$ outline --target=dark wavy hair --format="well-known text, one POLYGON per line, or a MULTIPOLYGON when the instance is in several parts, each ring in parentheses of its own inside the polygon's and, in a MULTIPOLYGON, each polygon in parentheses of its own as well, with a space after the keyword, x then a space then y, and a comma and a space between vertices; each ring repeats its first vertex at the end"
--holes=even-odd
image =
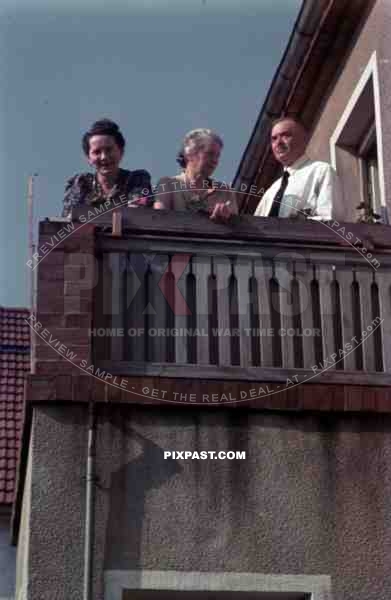
POLYGON ((113 121, 109 119, 104 118, 99 120, 95 122, 87 132, 83 135, 82 140, 82 147, 85 154, 87 157, 89 155, 90 145, 90 140, 92 136, 99 135, 109 135, 113 137, 115 141, 119 148, 123 151, 125 147, 125 139, 122 134, 120 130, 118 125, 113 121))

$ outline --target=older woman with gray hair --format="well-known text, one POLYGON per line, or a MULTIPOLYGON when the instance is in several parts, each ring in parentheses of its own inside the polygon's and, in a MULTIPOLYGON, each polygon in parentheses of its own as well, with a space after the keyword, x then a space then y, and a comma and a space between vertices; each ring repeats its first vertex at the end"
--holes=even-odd
POLYGON ((234 215, 238 214, 237 204, 234 191, 229 189, 229 185, 210 179, 217 166, 223 146, 223 141, 216 133, 209 129, 195 129, 186 134, 176 160, 183 170, 179 175, 172 177, 164 177, 159 180, 155 192, 154 208, 181 211, 204 213, 208 215, 211 220, 218 222, 228 222, 234 215))

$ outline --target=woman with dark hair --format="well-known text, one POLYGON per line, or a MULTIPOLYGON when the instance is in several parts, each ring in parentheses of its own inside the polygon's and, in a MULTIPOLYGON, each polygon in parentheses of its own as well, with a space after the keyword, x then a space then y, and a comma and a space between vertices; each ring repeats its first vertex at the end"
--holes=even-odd
POLYGON ((196 129, 189 132, 185 137, 177 157, 177 161, 182 169, 182 173, 174 177, 164 177, 159 180, 155 193, 154 208, 182 211, 207 213, 212 221, 228 222, 238 211, 235 192, 225 184, 212 180, 211 176, 217 167, 223 146, 223 140, 216 133, 209 129, 196 129))
POLYGON ((63 216, 69 216, 72 207, 89 205, 95 206, 107 201, 117 199, 122 205, 128 202, 128 206, 145 206, 152 205, 151 179, 149 173, 144 170, 129 171, 118 167, 123 157, 125 146, 125 140, 117 124, 109 119, 102 119, 95 122, 89 130, 82 137, 82 147, 90 165, 95 169, 95 173, 84 173, 76 175, 68 181, 65 191, 63 211, 63 216))

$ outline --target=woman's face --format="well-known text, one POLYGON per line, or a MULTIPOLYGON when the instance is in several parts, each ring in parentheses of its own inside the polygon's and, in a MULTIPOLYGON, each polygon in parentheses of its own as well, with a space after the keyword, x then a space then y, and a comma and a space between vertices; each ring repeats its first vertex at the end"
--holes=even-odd
POLYGON ((116 175, 118 171, 119 165, 123 155, 123 151, 116 142, 113 136, 109 135, 93 135, 89 141, 89 149, 88 160, 89 164, 95 168, 98 173, 106 177, 116 175))
POLYGON ((210 141, 197 151, 190 153, 187 158, 187 165, 193 174, 199 174, 206 177, 210 177, 218 166, 221 152, 221 147, 216 141, 210 141))

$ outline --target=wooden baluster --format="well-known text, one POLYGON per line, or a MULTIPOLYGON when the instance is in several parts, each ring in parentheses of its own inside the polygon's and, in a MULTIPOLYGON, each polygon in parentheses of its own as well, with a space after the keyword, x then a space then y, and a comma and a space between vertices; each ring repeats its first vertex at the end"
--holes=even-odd
POLYGON ((199 334, 196 339, 197 341, 197 364, 204 365, 210 365, 209 338, 209 317, 208 294, 208 279, 211 273, 211 262, 209 257, 203 256, 197 256, 193 261, 193 271, 196 281, 196 305, 197 327, 199 334))
POLYGON ((125 321, 124 317, 125 313, 124 300, 125 295, 124 290, 125 278, 124 274, 126 270, 126 253, 110 253, 111 285, 111 327, 114 331, 111 336, 111 349, 110 358, 114 361, 120 361, 124 359, 124 335, 119 335, 121 329, 125 334, 125 321))
POLYGON ((275 263, 275 277, 279 285, 280 314, 281 330, 286 335, 281 335, 282 366, 286 368, 295 368, 294 339, 292 335, 289 335, 289 330, 292 329, 292 298, 291 289, 293 276, 292 273, 292 263, 277 261, 275 263))
MULTIPOLYGON (((353 315, 354 313, 352 291, 353 273, 351 268, 342 267, 336 271, 336 278, 339 284, 340 288, 342 319, 342 334, 344 349, 346 344, 351 344, 355 347, 355 343, 351 341, 354 336, 354 332, 353 315)), ((356 370, 355 349, 344 356, 344 366, 345 370, 356 370)))
POLYGON ((320 306, 321 315, 322 333, 323 361, 327 370, 335 370, 335 363, 338 358, 332 355, 335 355, 334 332, 333 317, 335 310, 332 299, 332 291, 331 284, 333 280, 333 268, 329 265, 318 265, 316 268, 316 274, 319 284, 320 306))
POLYGON ((374 338, 366 328, 371 325, 373 320, 372 311, 372 304, 371 287, 373 280, 373 270, 360 270, 356 269, 356 280, 359 284, 360 298, 361 333, 361 337, 363 341, 362 345, 363 361, 364 371, 375 371, 376 365, 375 359, 374 338))
POLYGON ((320 330, 315 330, 313 315, 313 308, 311 292, 311 285, 313 278, 313 270, 312 265, 302 262, 296 262, 296 277, 299 287, 299 295, 301 318, 301 323, 303 334, 302 342, 303 352, 303 367, 310 370, 316 363, 315 350, 314 352, 315 337, 321 334, 320 330), (311 335, 305 335, 306 332, 311 335))
POLYGON ((146 342, 145 321, 144 311, 146 307, 146 289, 145 276, 147 269, 147 264, 142 254, 133 253, 128 256, 127 264, 126 291, 126 313, 127 317, 126 321, 127 335, 126 339, 127 343, 126 348, 126 360, 138 361, 142 362, 145 360, 146 350, 145 346, 146 342))
MULTIPOLYGON (((111 314, 112 292, 112 273, 110 263, 110 252, 105 252, 102 256, 102 298, 104 321, 106 330, 111 327, 111 314)), ((102 337, 104 347, 102 351, 103 352, 104 360, 111 360, 111 340, 109 336, 102 337)))
POLYGON ((238 290, 239 331, 240 333, 240 366, 246 368, 252 366, 252 355, 250 329, 251 328, 250 313, 250 305, 249 282, 252 275, 252 267, 251 260, 246 257, 239 257, 234 265, 234 274, 237 280, 238 290))
POLYGON ((254 263, 254 273, 257 283, 259 318, 259 325, 260 333, 259 337, 261 361, 261 366, 266 367, 273 366, 273 348, 271 335, 278 335, 278 332, 271 332, 272 327, 271 312, 269 290, 269 282, 272 277, 272 267, 270 262, 260 259, 256 259, 254 263))
POLYGON ((216 279, 218 314, 218 326, 219 334, 218 338, 219 358, 219 366, 227 366, 231 364, 230 337, 223 334, 230 329, 229 303, 229 282, 231 274, 231 264, 228 258, 218 256, 214 260, 216 279))
POLYGON ((382 349, 384 370, 387 372, 391 372, 391 275, 389 271, 377 271, 376 276, 376 280, 379 290, 380 312, 380 316, 383 321, 381 325, 382 333, 382 349))
MULTIPOLYGON (((188 361, 188 339, 185 334, 184 331, 187 327, 188 316, 183 314, 179 314, 175 313, 175 328, 179 330, 178 335, 175 339, 175 361, 179 364, 186 364, 188 361)), ((180 278, 175 281, 177 287, 186 302, 187 290, 187 277, 191 271, 188 263, 186 266, 180 278)), ((187 259, 185 259, 187 263, 187 259)))
MULTIPOLYGON (((94 314, 93 327, 97 330, 101 328, 105 330, 108 327, 107 322, 107 316, 104 311, 104 279, 103 281, 104 273, 104 266, 103 255, 99 257, 98 264, 98 280, 96 290, 95 299, 94 314)), ((105 343, 106 336, 93 335, 90 339, 94 364, 99 361, 108 358, 105 353, 106 348, 105 343)))
POLYGON ((166 330, 166 318, 167 310, 171 310, 163 293, 158 284, 167 268, 169 263, 169 256, 157 254, 150 266, 151 271, 148 280, 148 297, 149 301, 145 312, 148 313, 148 325, 149 333, 147 331, 148 357, 151 362, 159 363, 166 361, 166 337, 159 334, 159 329, 166 330))

